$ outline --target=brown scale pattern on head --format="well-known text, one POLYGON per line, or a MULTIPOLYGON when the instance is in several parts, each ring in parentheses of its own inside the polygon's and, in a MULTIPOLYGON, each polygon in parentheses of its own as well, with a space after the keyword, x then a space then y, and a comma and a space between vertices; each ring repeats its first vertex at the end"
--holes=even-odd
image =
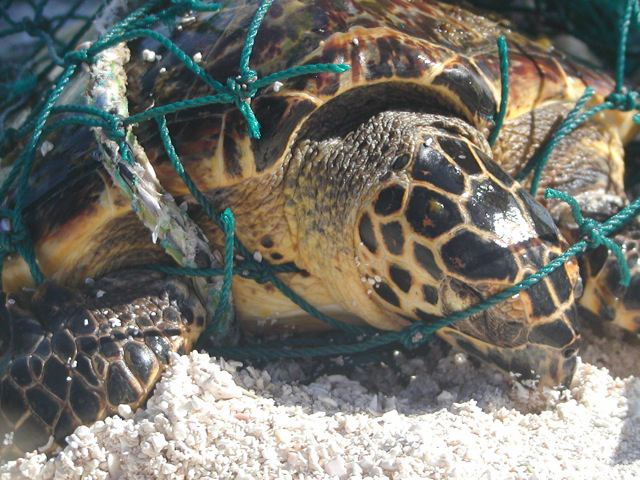
MULTIPOLYGON (((384 308, 404 318, 430 322, 479 302, 483 299, 522 280, 559 255, 565 245, 547 213, 537 204, 479 148, 462 136, 425 135, 415 157, 386 181, 358 220, 357 251, 360 272, 372 298, 384 308)), ((561 315, 573 310, 573 288, 578 268, 570 262, 539 283, 500 306, 502 320, 522 317, 525 311, 527 318, 518 322, 497 322, 488 316, 476 315, 473 320, 460 321, 454 328, 502 346, 515 346, 529 341, 549 344, 547 329, 566 334, 555 335, 558 348, 570 342, 577 327, 574 313, 567 313, 570 326, 559 326, 561 315)))

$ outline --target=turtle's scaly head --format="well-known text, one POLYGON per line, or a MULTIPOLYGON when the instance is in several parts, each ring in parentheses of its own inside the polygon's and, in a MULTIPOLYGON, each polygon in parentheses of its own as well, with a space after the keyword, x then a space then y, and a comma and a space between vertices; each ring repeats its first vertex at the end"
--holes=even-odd
MULTIPOLYGON (((399 116, 406 122, 413 122, 415 127, 407 129, 403 148, 396 147, 395 158, 389 162, 388 172, 372 190, 356 221, 356 257, 362 281, 372 300, 390 316, 410 322, 434 322, 452 313, 476 304, 533 274, 560 254, 566 245, 548 213, 538 204, 491 159, 491 151, 481 134, 461 120, 442 116, 407 112, 399 116)), ((573 291, 578 278, 576 262, 569 262, 526 291, 440 331, 441 336, 454 345, 523 379, 538 380, 540 385, 569 385, 574 372, 579 335, 573 291)))

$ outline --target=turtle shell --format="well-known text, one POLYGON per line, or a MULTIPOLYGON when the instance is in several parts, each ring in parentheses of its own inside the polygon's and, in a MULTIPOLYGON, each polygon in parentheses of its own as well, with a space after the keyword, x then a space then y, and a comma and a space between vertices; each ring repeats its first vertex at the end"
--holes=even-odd
MULTIPOLYGON (((248 137, 246 121, 234 104, 215 104, 166 115, 174 146, 188 172, 202 191, 233 185, 280 168, 292 144, 299 135, 318 136, 350 126, 386 108, 418 109, 430 112, 454 112, 487 134, 500 99, 500 73, 496 37, 506 35, 509 48, 509 100, 506 118, 512 118, 550 102, 576 100, 588 84, 604 95, 612 90, 611 80, 571 61, 559 53, 511 31, 501 20, 475 14, 466 8, 438 2, 327 0, 308 2, 277 0, 270 8, 256 38, 249 65, 261 77, 291 67, 321 63, 346 63, 351 69, 343 74, 325 73, 295 77, 278 86, 262 89, 249 102, 262 128, 259 140, 248 137)), ((148 236, 99 163, 92 158, 94 145, 86 128, 67 128, 52 138, 53 149, 38 149, 25 200, 24 216, 43 272, 73 284, 123 266, 158 261, 162 250, 138 239, 148 236)), ((186 18, 171 29, 162 25, 159 30, 220 83, 238 76, 242 46, 258 2, 228 2, 216 13, 186 18)), ((131 115, 147 109, 217 93, 154 40, 145 38, 131 42, 127 92, 131 115), (149 63, 145 49, 155 52, 156 60, 149 63)), ((177 196, 188 192, 174 172, 161 143, 155 121, 145 121, 134 128, 165 189, 177 196)), ((10 291, 31 284, 25 262, 13 256, 7 259, 3 273, 4 287, 10 291)))
MULTIPOLYGON (((234 105, 215 105, 179 112, 168 117, 173 142, 187 170, 203 190, 229 185, 269 170, 283 159, 292 141, 302 129, 308 135, 320 135, 329 126, 335 134, 336 125, 348 126, 385 108, 407 108, 456 113, 486 133, 500 101, 500 71, 496 38, 506 35, 508 47, 510 89, 506 120, 553 101, 576 101, 588 84, 604 95, 614 87, 610 79, 567 59, 562 53, 512 32, 497 19, 477 15, 462 7, 437 2, 379 1, 318 1, 310 2, 278 1, 273 4, 257 34, 250 64, 260 78, 287 68, 318 63, 346 63, 351 69, 342 75, 326 73, 296 77, 285 82, 279 89, 262 89, 250 102, 261 127, 261 139, 249 139, 245 120, 234 105)), ((204 16, 173 32, 170 39, 189 56, 200 59, 203 69, 221 83, 239 76, 240 54, 256 5, 252 4, 224 8, 220 14, 204 16)), ((154 40, 142 40, 133 46, 128 88, 132 113, 214 93, 211 88, 187 69, 176 57, 159 48, 154 40), (157 52, 163 59, 150 65, 139 60, 146 49, 157 52)), ((173 175, 152 121, 139 126, 138 135, 164 180, 163 184, 175 194, 186 193, 184 185, 173 175)))

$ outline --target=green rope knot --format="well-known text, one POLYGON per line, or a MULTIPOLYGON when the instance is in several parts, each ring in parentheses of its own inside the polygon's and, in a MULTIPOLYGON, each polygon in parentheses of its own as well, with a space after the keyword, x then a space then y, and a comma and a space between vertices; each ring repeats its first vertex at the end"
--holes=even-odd
POLYGON ((403 328, 399 333, 399 342, 407 349, 414 349, 431 339, 432 333, 426 331, 426 324, 418 322, 403 328))
POLYGON ((241 101, 248 103, 250 98, 254 96, 257 90, 251 86, 257 77, 247 77, 239 76, 237 77, 231 77, 227 79, 227 85, 228 93, 232 95, 241 101))
POLYGON ((618 110, 625 111, 635 110, 640 108, 640 104, 638 101, 640 97, 640 93, 632 90, 626 90, 626 89, 620 92, 613 92, 607 96, 605 100, 613 104, 614 108, 618 110))
POLYGON ((88 64, 93 63, 93 57, 89 56, 87 48, 82 48, 65 53, 63 59, 65 65, 74 64, 80 64, 84 63, 88 64))
POLYGON ((257 72, 251 69, 246 70, 248 71, 243 72, 240 76, 236 77, 237 80, 240 84, 244 90, 249 90, 252 84, 258 80, 257 72))
POLYGON ((40 37, 42 33, 48 33, 50 26, 48 20, 41 16, 35 18, 23 17, 19 24, 20 28, 26 33, 30 36, 35 37, 40 37))
POLYGON ((606 236, 601 233, 600 227, 602 226, 601 223, 591 218, 585 218, 582 223, 579 227, 581 235, 582 235, 594 249, 602 245, 605 245, 606 236))
POLYGON ((12 222, 13 212, 3 212, 0 217, 4 217, 0 221, 0 255, 3 256, 9 253, 18 251, 25 241, 31 240, 28 233, 25 228, 21 228, 22 224, 18 222, 12 222))
POLYGON ((30 94, 35 88, 37 81, 36 76, 31 72, 25 72, 12 83, 4 83, 0 84, 0 99, 9 99, 17 97, 21 97, 30 94))
POLYGON ((237 265, 241 270, 241 276, 245 278, 251 279, 260 284, 264 284, 270 282, 274 277, 274 271, 269 263, 262 261, 259 262, 254 260, 244 261, 237 265))
POLYGON ((124 126, 124 119, 121 115, 117 114, 112 114, 109 119, 108 124, 103 127, 103 129, 108 138, 115 141, 121 141, 126 138, 126 134, 124 126))
MULTIPOLYGON (((253 77, 250 72, 249 74, 228 78, 226 83, 227 89, 227 93, 232 96, 234 105, 238 108, 247 123, 250 138, 260 139, 260 126, 258 121, 250 106, 251 99, 255 94, 257 90, 254 84, 255 80, 247 82, 245 80, 253 77)), ((255 72, 251 71, 255 76, 255 72)))
POLYGON ((620 284, 626 287, 629 286, 631 275, 626 260, 620 246, 602 232, 603 225, 599 222, 590 218, 584 218, 580 211, 577 201, 567 193, 548 188, 545 192, 545 198, 555 198, 567 203, 570 207, 572 215, 578 226, 581 233, 589 248, 596 248, 602 245, 606 246, 615 256, 619 264, 621 275, 620 284))

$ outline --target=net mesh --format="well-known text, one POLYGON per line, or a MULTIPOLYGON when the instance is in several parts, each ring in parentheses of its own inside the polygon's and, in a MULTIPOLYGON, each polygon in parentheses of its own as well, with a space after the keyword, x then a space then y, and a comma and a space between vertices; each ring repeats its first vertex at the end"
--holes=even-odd
MULTIPOLYGON (((339 75, 348 69, 347 65, 324 64, 300 66, 259 78, 250 66, 253 41, 272 0, 259 3, 247 33, 240 61, 240 76, 219 83, 172 42, 152 28, 159 23, 174 24, 178 18, 195 11, 216 12, 218 5, 194 0, 150 1, 141 5, 98 36, 94 26, 104 18, 118 18, 118 1, 105 6, 91 1, 62 2, 55 0, 30 1, 18 4, 6 0, 0 3, 0 36, 4 43, 0 76, 0 150, 2 173, 0 220, 0 267, 6 256, 18 254, 27 262, 36 285, 43 279, 22 215, 24 194, 35 152, 49 134, 68 124, 95 126, 103 162, 143 222, 149 227, 176 261, 177 267, 157 267, 171 273, 193 276, 210 300, 208 307, 212 320, 202 338, 217 338, 219 344, 226 344, 234 315, 228 299, 232 274, 271 283, 308 312, 342 333, 333 339, 289 341, 268 346, 256 346, 249 350, 217 345, 215 352, 245 359, 347 354, 400 345, 411 349, 426 342, 435 331, 492 306, 537 283, 569 259, 604 244, 620 259, 621 284, 629 284, 629 272, 619 247, 609 237, 640 212, 640 201, 635 201, 602 224, 582 217, 575 201, 566 194, 549 190, 546 195, 569 203, 584 238, 569 248, 565 253, 522 282, 480 303, 432 324, 415 323, 398 332, 382 332, 370 327, 356 327, 333 320, 299 297, 278 278, 278 273, 296 271, 294 265, 271 265, 265 259, 256 260, 235 237, 232 211, 216 212, 185 171, 172 144, 165 118, 168 113, 214 103, 233 103, 244 116, 250 136, 259 138, 260 128, 248 101, 261 89, 282 80, 311 73, 328 72, 339 75), (84 66, 91 66, 96 83, 111 81, 100 76, 102 55, 120 43, 143 37, 154 38, 213 90, 214 94, 156 108, 128 117, 125 100, 116 92, 94 94, 88 105, 55 105, 72 77, 84 66), (224 259, 218 259, 209 249, 205 238, 197 245, 210 261, 204 266, 194 261, 194 256, 182 249, 180 239, 192 222, 165 193, 160 185, 137 168, 149 160, 131 152, 136 141, 129 126, 145 121, 155 121, 166 152, 191 194, 225 234, 224 259), (149 191, 164 199, 166 211, 175 213, 168 222, 158 216, 145 200, 149 191), (234 253, 245 260, 233 263, 234 253), (7 200, 11 194, 15 200, 10 207, 7 200)), ((640 63, 640 52, 636 46, 640 14, 637 0, 506 1, 478 0, 472 3, 508 15, 515 25, 534 34, 549 35, 568 34, 588 44, 600 64, 611 67, 617 86, 600 106, 583 107, 593 93, 589 88, 547 143, 517 177, 533 174, 532 194, 547 159, 558 141, 592 116, 606 109, 631 110, 638 109, 638 95, 622 86, 625 75, 633 85, 640 63)), ((490 140, 498 136, 506 106, 508 56, 504 37, 496 43, 500 53, 503 97, 490 140)), ((637 165, 629 160, 630 184, 637 181, 637 165)))

